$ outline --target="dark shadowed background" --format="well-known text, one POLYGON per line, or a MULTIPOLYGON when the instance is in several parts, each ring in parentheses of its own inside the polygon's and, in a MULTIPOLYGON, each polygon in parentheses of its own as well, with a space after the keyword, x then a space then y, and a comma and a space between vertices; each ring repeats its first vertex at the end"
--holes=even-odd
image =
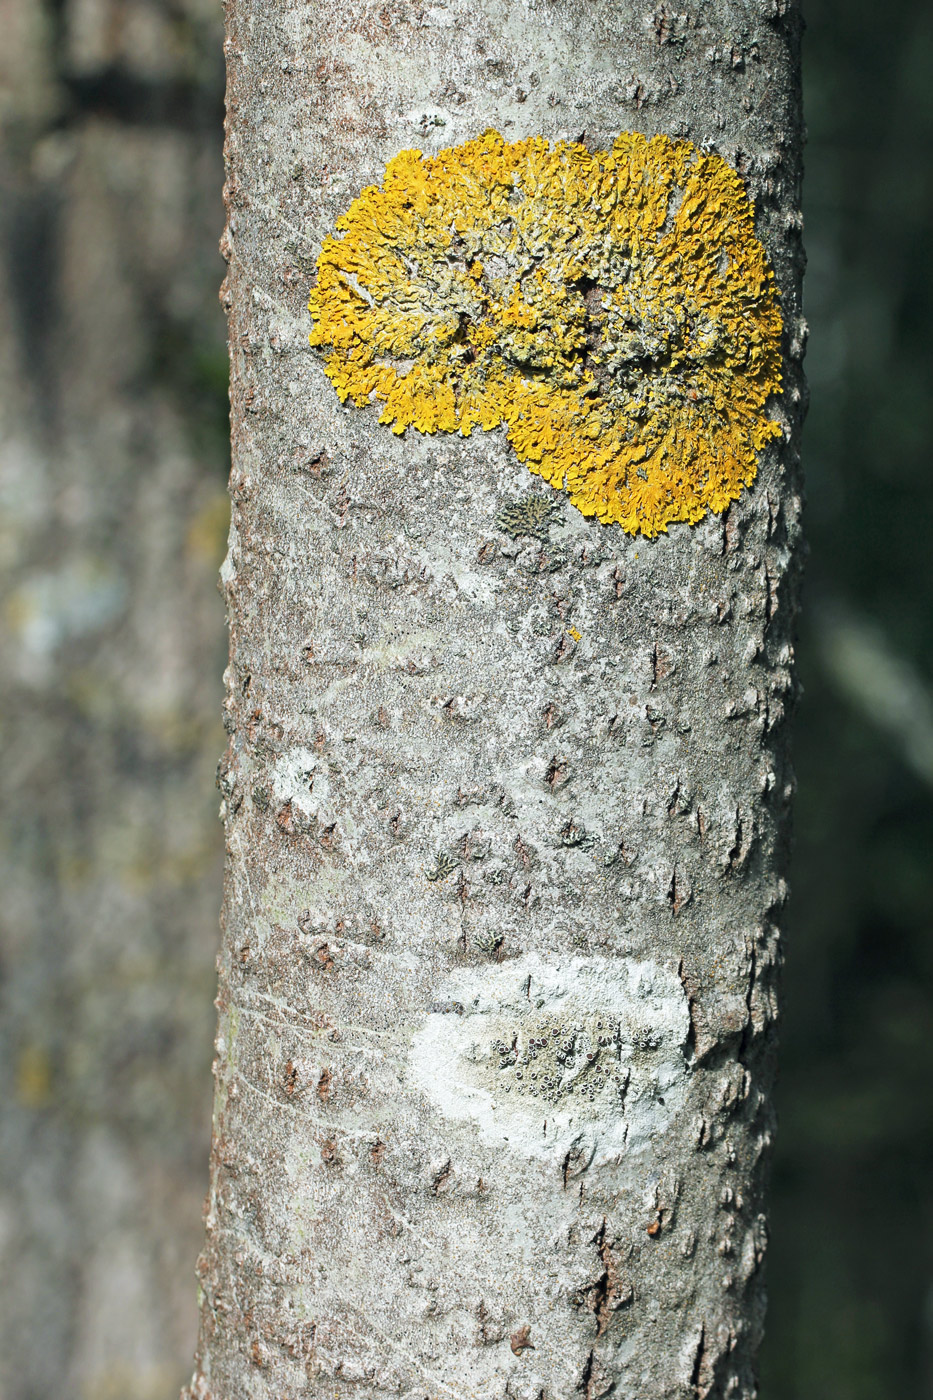
MULTIPOLYGON (((201 1199, 206 1188, 213 992, 221 845, 212 773, 223 744, 219 718, 225 639, 216 579, 226 532, 226 361, 219 304, 222 69, 220 10, 213 0, 0 0, 0 1179, 0 1400, 174 1400, 193 1351, 201 1199)), ((933 158, 933 9, 923 0, 808 0, 805 84, 809 138, 805 197, 812 404, 806 434, 810 555, 799 655, 804 694, 796 721, 797 835, 787 929, 780 1115, 770 1253, 770 1326, 762 1364, 762 1400, 930 1400, 933 1395, 933 610, 933 158)))

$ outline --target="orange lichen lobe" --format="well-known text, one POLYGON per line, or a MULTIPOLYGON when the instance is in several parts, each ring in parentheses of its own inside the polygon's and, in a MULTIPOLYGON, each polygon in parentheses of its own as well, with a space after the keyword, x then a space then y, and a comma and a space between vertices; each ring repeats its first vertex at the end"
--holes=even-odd
POLYGON ((493 131, 432 157, 405 150, 388 163, 382 185, 365 187, 324 241, 311 300, 312 345, 325 348, 325 369, 342 401, 382 404, 380 420, 395 431, 469 433, 503 424, 517 457, 586 514, 648 536, 724 509, 756 476, 758 451, 782 430, 763 410, 781 383, 781 320, 773 272, 754 232, 751 206, 739 176, 722 158, 663 136, 619 135, 610 151, 589 152, 582 144, 534 137, 509 144, 493 131))

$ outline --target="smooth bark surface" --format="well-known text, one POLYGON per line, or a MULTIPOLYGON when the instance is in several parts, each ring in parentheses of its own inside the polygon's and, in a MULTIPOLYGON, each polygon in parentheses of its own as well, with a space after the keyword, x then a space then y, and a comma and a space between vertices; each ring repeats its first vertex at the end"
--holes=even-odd
POLYGON ((798 17, 781 3, 715 3, 684 12, 611 3, 312 4, 235 0, 228 6, 228 285, 233 374, 234 520, 224 577, 231 628, 224 791, 228 854, 213 1157, 198 1369, 190 1393, 202 1400, 297 1396, 639 1397, 752 1396, 760 1331, 778 930, 790 779, 784 722, 793 687, 791 635, 799 517, 797 454, 801 396, 798 17), (502 509, 546 490, 517 462, 500 429, 470 437, 392 435, 372 408, 341 407, 308 343, 307 295, 319 246, 341 212, 399 149, 440 150, 494 126, 509 140, 537 132, 606 148, 620 129, 684 136, 721 154, 744 175, 781 291, 785 328, 784 441, 763 454, 757 481, 727 513, 647 542, 585 519, 566 501, 541 535, 501 531, 502 509), (520 1062, 491 1069, 491 1046, 550 1063, 554 1044, 584 1047, 605 1034, 625 1041, 619 1090, 554 1110, 518 1088, 520 1062))

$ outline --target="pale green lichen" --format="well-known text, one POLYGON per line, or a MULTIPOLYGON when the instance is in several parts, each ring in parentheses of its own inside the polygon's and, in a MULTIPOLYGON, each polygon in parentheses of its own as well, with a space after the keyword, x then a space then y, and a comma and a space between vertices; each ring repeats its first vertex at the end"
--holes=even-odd
POLYGON ((460 862, 448 852, 441 850, 436 853, 434 869, 427 872, 426 878, 430 881, 443 881, 457 868, 460 862))
POLYGON ((619 135, 610 151, 589 152, 582 144, 534 137, 511 143, 489 130, 482 137, 428 158, 406 150, 389 162, 382 185, 366 187, 336 224, 340 236, 325 239, 310 303, 313 345, 327 348, 326 370, 342 401, 383 403, 381 420, 395 430, 469 432, 503 423, 519 459, 551 485, 564 490, 583 513, 648 536, 724 508, 755 478, 758 451, 782 430, 763 410, 780 385, 781 320, 772 270, 754 233, 751 207, 739 176, 721 158, 663 136, 619 135))
POLYGON ((498 528, 514 538, 529 536, 544 540, 548 538, 549 526, 556 512, 556 502, 545 497, 532 495, 518 501, 510 502, 501 508, 496 516, 495 522, 498 528))
POLYGON ((576 1025, 556 1015, 542 1015, 516 1023, 511 1033, 493 1042, 492 1051, 499 1061, 495 1077, 499 1091, 540 1099, 554 1106, 575 1096, 579 1100, 594 1100, 607 1090, 621 1096, 625 1091, 627 1076, 620 1063, 620 1027, 610 1016, 590 1015, 576 1025))

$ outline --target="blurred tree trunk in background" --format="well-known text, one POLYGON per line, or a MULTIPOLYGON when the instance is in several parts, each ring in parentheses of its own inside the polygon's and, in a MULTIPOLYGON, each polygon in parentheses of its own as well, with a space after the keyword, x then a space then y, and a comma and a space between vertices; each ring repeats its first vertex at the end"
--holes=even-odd
POLYGON ((152 1400, 172 1393, 190 1356, 195 1322, 194 1266, 204 1190, 209 1108, 207 1089, 220 853, 211 770, 218 754, 223 612, 213 583, 226 529, 225 364, 219 282, 221 82, 219 12, 208 0, 0 0, 0 587, 3 603, 0 649, 0 931, 3 985, 0 1234, 0 1392, 5 1400, 152 1400))

